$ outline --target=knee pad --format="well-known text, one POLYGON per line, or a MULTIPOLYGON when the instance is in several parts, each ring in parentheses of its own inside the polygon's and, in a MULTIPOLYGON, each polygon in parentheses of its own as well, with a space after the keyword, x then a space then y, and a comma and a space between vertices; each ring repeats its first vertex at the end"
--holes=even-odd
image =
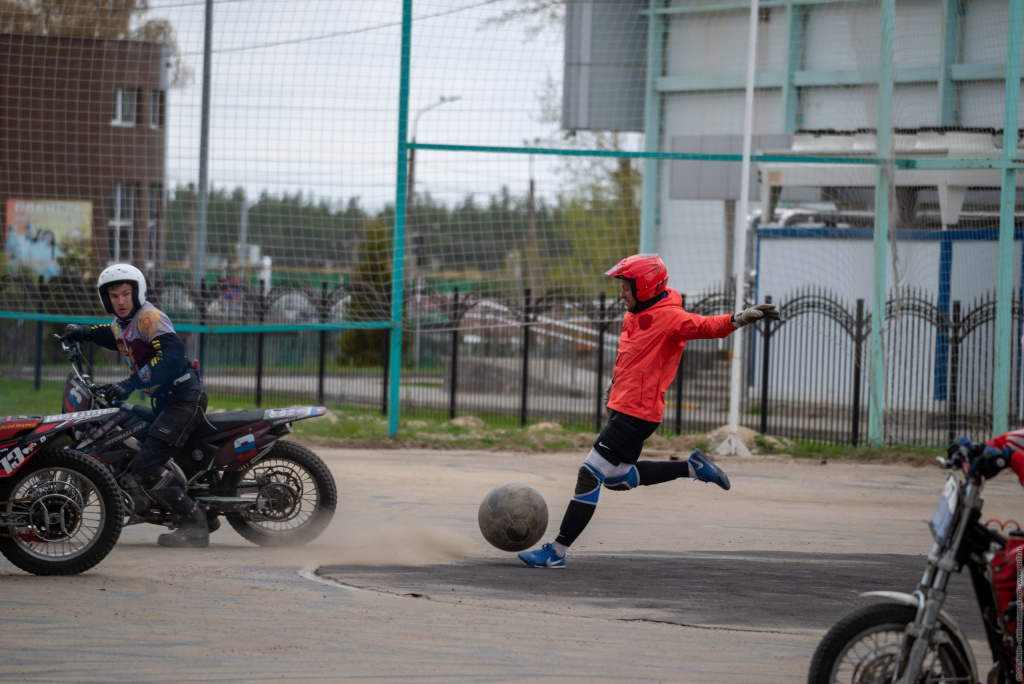
POLYGON ((623 491, 635 488, 639 483, 639 474, 635 465, 626 463, 614 464, 609 461, 593 448, 584 462, 584 466, 589 467, 596 475, 602 484, 609 489, 623 491))
POLYGON ((638 486, 639 482, 639 478, 638 471, 635 465, 629 465, 627 471, 620 475, 606 478, 603 483, 606 488, 619 491, 628 491, 638 486))
POLYGON ((594 505, 598 502, 603 476, 591 466, 585 462, 579 469, 577 483, 573 498, 573 500, 594 505))

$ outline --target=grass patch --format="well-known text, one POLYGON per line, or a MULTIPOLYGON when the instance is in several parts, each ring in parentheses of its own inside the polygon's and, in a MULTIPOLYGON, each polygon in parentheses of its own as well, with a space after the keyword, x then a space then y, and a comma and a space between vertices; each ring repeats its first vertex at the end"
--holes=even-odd
MULTIPOLYGON (((330 414, 323 418, 299 421, 294 424, 295 437, 322 445, 355 448, 416 448, 539 451, 579 450, 588 448, 596 436, 593 423, 562 424, 557 430, 536 430, 522 429, 516 416, 483 413, 475 415, 484 423, 478 427, 453 424, 445 411, 401 413, 398 436, 389 439, 387 418, 376 408, 329 405, 330 414)), ((763 453, 789 454, 800 459, 829 459, 885 463, 932 464, 936 456, 945 454, 945 446, 922 447, 901 445, 879 446, 830 444, 797 439, 781 448, 761 434, 754 441, 763 453)), ((0 415, 47 415, 61 412, 63 382, 42 382, 38 391, 31 380, 0 379, 0 415)), ((647 443, 647 449, 688 453, 693 447, 708 451, 709 443, 705 435, 692 434, 675 437, 668 437, 656 434, 647 443)), ((210 397, 210 411, 256 409, 254 399, 214 392, 210 397)), ((293 398, 270 395, 263 397, 262 407, 267 408, 292 406, 300 403, 293 398)), ((137 393, 132 396, 133 403, 149 405, 145 397, 137 393)))
POLYGON ((936 457, 945 455, 945 447, 937 446, 928 447, 903 445, 887 445, 879 446, 830 444, 797 439, 787 451, 796 458, 850 460, 884 463, 902 462, 923 465, 933 463, 936 457))

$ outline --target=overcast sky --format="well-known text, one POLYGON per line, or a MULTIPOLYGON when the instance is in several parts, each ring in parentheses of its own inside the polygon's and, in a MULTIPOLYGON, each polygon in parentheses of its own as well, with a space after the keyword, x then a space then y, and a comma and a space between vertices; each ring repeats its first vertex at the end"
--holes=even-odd
MULTIPOLYGON (((252 198, 259 190, 298 192, 341 201, 358 195, 365 207, 376 208, 395 199, 401 20, 401 0, 215 0, 214 11, 210 179, 216 187, 244 186, 252 198)), ((410 106, 410 118, 443 95, 462 99, 424 113, 415 132, 420 143, 521 146, 529 141, 558 139, 558 125, 542 123, 539 97, 548 81, 562 79, 563 45, 560 28, 530 40, 522 26, 491 26, 484 22, 515 6, 516 0, 417 0, 414 4, 410 106)), ((168 133, 168 178, 171 187, 198 180, 204 0, 154 0, 148 17, 169 19, 175 27, 180 50, 196 75, 191 85, 169 92, 168 133)), ((530 166, 526 156, 420 152, 417 156, 417 190, 454 202, 473 192, 486 197, 507 184, 515 195, 526 193, 530 166)), ((536 157, 533 164, 539 192, 551 196, 557 191, 552 158, 536 157)))

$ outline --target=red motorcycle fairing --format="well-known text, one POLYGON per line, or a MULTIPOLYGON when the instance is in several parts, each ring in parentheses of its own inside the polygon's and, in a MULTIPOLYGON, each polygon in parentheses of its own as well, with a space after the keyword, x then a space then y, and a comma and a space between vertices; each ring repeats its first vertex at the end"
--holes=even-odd
POLYGON ((117 412, 117 409, 103 409, 78 413, 58 414, 47 416, 6 416, 0 423, 0 439, 20 438, 19 439, 0 445, 0 478, 8 477, 18 470, 41 445, 54 434, 62 431, 72 425, 101 420, 117 412))
POLYGON ((42 416, 36 415, 23 415, 19 416, 12 416, 0 417, 0 441, 14 438, 27 431, 39 425, 42 421, 42 416))
POLYGON ((29 456, 37 450, 42 441, 23 444, 20 442, 11 442, 0 445, 0 478, 6 477, 11 475, 27 461, 29 456))

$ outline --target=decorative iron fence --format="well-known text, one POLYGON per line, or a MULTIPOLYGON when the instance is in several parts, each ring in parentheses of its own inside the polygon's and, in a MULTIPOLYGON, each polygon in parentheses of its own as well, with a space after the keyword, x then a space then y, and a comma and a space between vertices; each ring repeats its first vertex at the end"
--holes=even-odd
MULTIPOLYGON (((451 292, 407 292, 407 310, 400 403, 406 416, 454 417, 461 414, 492 414, 515 426, 548 419, 600 428, 604 419, 603 390, 611 376, 623 310, 621 301, 559 292, 502 300, 490 299, 455 289, 451 292)), ((181 334, 198 352, 211 393, 261 405, 269 398, 386 409, 388 382, 386 330, 304 329, 322 323, 359 321, 359 299, 387 294, 323 287, 307 288, 243 288, 237 292, 194 292, 183 286, 168 287, 155 300, 185 332, 181 334)), ((740 423, 760 433, 834 443, 858 443, 866 433, 870 313, 862 300, 846 303, 822 288, 797 291, 778 301, 783 320, 748 327, 740 423)), ((887 302, 885 336, 886 371, 884 437, 887 443, 939 445, 959 433, 985 440, 992 425, 995 295, 969 303, 952 302, 948 313, 924 293, 903 290, 887 302)), ((662 431, 706 432, 727 422, 731 350, 735 338, 689 341, 676 378, 668 390, 662 431)), ((47 342, 62 328, 61 317, 82 314, 63 310, 55 287, 7 279, 0 297, 23 297, 34 303, 40 320, 8 319, 0 334, 0 379, 30 379, 37 383, 62 381, 66 370, 56 346, 47 342)), ((686 309, 707 316, 732 312, 733 293, 724 290, 690 297, 686 309)), ((1020 347, 1015 346, 1010 425, 1021 425, 1020 347)), ((124 373, 112 352, 93 350, 100 380, 109 381, 124 373)), ((1019 302, 1014 304, 1016 330, 1021 326, 1019 302)))

